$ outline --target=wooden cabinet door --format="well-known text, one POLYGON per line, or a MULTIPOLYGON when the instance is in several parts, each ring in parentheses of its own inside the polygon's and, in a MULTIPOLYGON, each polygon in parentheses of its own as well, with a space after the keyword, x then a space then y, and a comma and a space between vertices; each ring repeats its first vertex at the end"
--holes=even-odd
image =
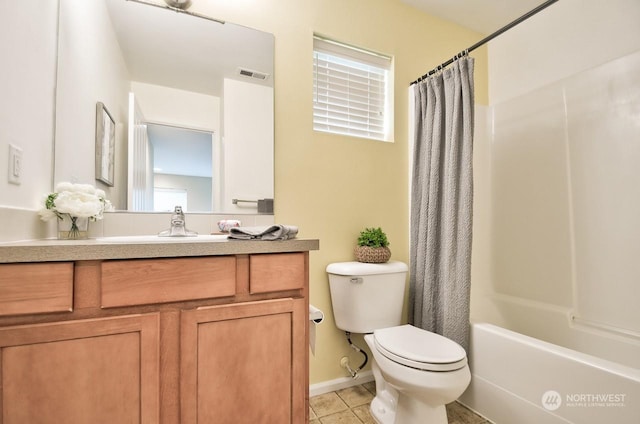
POLYGON ((159 314, 147 314, 119 317, 71 321, 0 328, 0 346, 1 404, 2 424, 49 423, 82 424, 90 423, 119 424, 133 423, 158 424, 159 338, 159 314))
POLYGON ((306 306, 305 299, 281 299, 203 308, 183 312, 181 320, 181 424, 253 424, 257 423, 274 424, 298 424, 307 422, 307 409, 306 405, 307 387, 306 306))

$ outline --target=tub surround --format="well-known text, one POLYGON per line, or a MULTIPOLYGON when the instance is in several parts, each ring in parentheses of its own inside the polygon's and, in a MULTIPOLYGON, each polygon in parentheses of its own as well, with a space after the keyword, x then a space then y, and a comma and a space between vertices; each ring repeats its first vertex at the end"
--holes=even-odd
POLYGON ((69 423, 100 422, 185 423, 237 417, 240 413, 252 422, 263 421, 295 424, 308 422, 308 314, 309 250, 318 250, 319 240, 255 241, 178 241, 116 244, 92 239, 81 241, 43 240, 0 244, 0 371, 3 377, 0 399, 5 423, 31 422, 42 416, 69 423))
MULTIPOLYGON (((535 411, 548 418, 553 413, 543 408, 539 399, 547 389, 565 395, 628 391, 620 382, 606 388, 602 382, 615 377, 616 364, 603 365, 602 359, 627 366, 626 376, 636 375, 640 366, 640 317, 633 293, 637 292, 638 268, 637 256, 639 235, 637 223, 640 200, 634 181, 638 180, 637 153, 638 125, 634 121, 638 108, 638 55, 640 48, 640 27, 632 23, 640 13, 640 1, 612 0, 604 9, 599 2, 564 0, 491 42, 489 50, 490 107, 487 121, 477 119, 476 137, 474 173, 478 178, 474 200, 474 270, 472 287, 471 318, 474 323, 487 322, 536 339, 520 343, 524 354, 514 348, 500 358, 508 338, 491 339, 471 350, 472 385, 463 400, 496 422, 543 423, 535 411), (591 356, 588 366, 578 352, 591 356), (524 48, 535 40, 536 49, 524 48), (540 384, 532 390, 533 378, 540 384), (538 340, 557 345, 551 348, 538 340), (566 363, 565 354, 574 359, 566 363)), ((638 404, 628 401, 625 407, 587 407, 562 405, 555 413, 584 414, 579 420, 568 415, 551 422, 636 422, 639 415, 636 409, 634 419, 620 419, 620 415, 638 404)), ((640 396, 637 384, 627 400, 640 396)))

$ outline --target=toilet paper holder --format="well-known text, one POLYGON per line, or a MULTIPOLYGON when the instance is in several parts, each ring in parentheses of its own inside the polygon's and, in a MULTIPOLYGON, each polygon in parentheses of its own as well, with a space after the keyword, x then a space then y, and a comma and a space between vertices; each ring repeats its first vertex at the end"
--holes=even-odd
POLYGON ((309 343, 311 351, 315 356, 316 338, 316 326, 324 321, 324 313, 319 309, 313 305, 309 305, 309 343))

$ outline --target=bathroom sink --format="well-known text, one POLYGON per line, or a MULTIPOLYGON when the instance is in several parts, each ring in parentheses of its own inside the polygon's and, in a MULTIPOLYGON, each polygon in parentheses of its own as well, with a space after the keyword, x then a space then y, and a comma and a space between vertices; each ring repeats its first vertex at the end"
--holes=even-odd
POLYGON ((209 242, 224 241, 228 238, 226 234, 220 234, 210 235, 204 234, 202 235, 183 237, 162 237, 155 235, 129 236, 124 236, 102 237, 96 238, 96 241, 103 243, 176 243, 209 242))

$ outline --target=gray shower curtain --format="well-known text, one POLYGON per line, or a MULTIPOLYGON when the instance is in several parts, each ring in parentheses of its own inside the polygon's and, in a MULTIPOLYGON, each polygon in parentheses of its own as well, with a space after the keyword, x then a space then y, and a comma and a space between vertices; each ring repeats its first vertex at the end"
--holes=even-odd
POLYGON ((442 335, 455 341, 467 349, 469 337, 469 309, 472 221, 473 182, 472 177, 472 150, 474 119, 473 57, 462 57, 444 70, 438 72, 413 86, 415 119, 411 198, 410 279, 409 308, 410 321, 413 325, 442 335))

